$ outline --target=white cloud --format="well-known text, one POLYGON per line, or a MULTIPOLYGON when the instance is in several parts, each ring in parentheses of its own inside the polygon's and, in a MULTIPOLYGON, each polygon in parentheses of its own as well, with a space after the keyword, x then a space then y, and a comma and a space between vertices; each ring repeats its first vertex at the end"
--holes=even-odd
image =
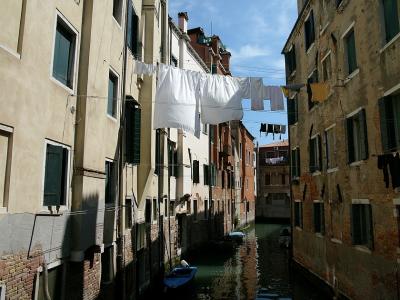
POLYGON ((245 60, 262 57, 266 57, 272 54, 270 49, 265 47, 261 47, 257 45, 255 45, 247 44, 243 46, 237 51, 234 49, 228 49, 232 54, 232 60, 241 60, 239 61, 245 60))

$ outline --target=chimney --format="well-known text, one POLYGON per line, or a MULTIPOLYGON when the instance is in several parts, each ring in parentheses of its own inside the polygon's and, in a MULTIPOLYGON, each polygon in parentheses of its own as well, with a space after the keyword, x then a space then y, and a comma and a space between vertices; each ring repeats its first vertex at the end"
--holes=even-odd
POLYGON ((187 30, 188 16, 187 12, 181 12, 179 13, 178 14, 179 26, 180 30, 184 33, 187 33, 187 30))

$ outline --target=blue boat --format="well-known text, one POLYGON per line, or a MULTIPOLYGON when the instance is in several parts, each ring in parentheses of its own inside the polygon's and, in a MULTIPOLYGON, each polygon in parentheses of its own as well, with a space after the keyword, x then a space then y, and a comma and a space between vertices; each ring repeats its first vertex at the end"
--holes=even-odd
POLYGON ((185 267, 177 267, 172 270, 164 279, 164 283, 167 288, 170 289, 177 289, 186 287, 190 285, 190 284, 193 280, 197 271, 197 267, 187 266, 185 267))

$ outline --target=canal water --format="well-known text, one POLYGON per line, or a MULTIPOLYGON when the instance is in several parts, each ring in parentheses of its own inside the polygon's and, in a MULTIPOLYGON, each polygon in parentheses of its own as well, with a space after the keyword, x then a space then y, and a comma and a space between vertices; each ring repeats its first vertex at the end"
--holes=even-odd
POLYGON ((304 299, 310 300, 319 299, 328 299, 321 294, 309 283, 298 274, 291 270, 289 262, 289 252, 279 246, 278 241, 279 235, 283 225, 267 224, 257 224, 247 230, 244 242, 233 247, 227 247, 222 244, 213 243, 201 248, 187 256, 186 259, 190 264, 199 267, 195 280, 195 291, 190 295, 181 295, 180 299, 197 300, 213 299, 218 300, 237 300, 241 299, 252 300, 257 298, 257 293, 262 293, 266 299, 304 299), (265 294, 270 294, 269 298, 265 294))

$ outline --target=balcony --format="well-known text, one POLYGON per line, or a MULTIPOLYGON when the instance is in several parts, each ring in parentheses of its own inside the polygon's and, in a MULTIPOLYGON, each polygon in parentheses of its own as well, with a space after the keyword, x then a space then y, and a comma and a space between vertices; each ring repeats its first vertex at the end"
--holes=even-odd
POLYGON ((273 158, 265 158, 265 165, 283 165, 288 164, 288 157, 277 157, 273 158))

